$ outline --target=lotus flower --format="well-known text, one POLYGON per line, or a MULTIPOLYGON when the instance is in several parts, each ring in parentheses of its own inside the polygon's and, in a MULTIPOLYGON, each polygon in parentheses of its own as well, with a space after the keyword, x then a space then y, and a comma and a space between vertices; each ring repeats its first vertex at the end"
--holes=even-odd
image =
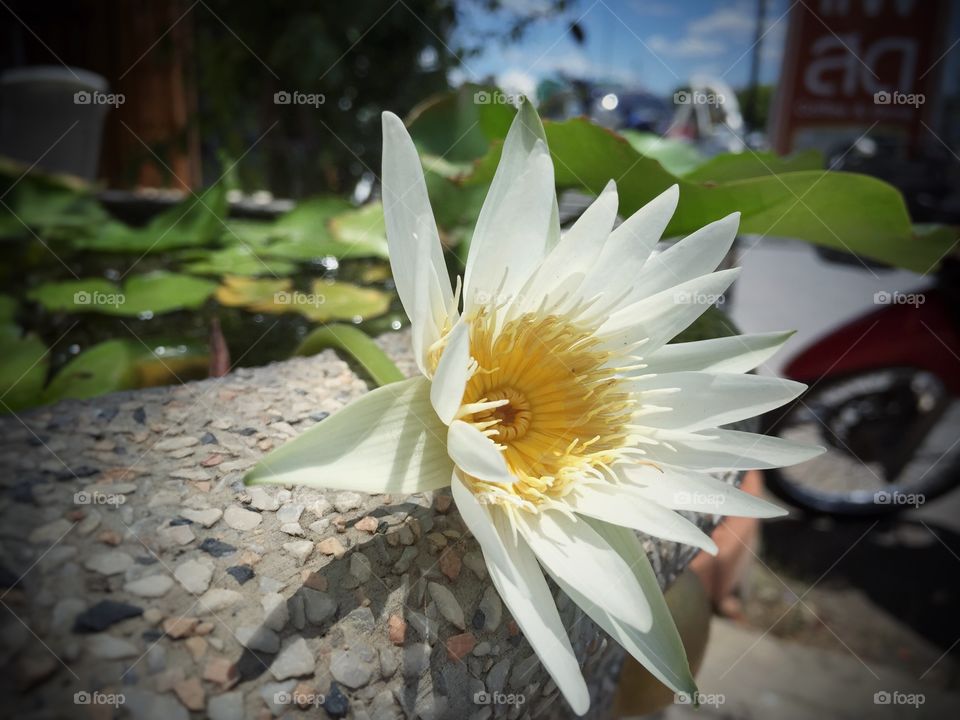
POLYGON ((678 187, 671 187, 614 229, 618 194, 612 181, 567 232, 561 234, 552 163, 541 122, 529 103, 522 104, 505 140, 499 165, 476 224, 462 284, 451 286, 417 151, 402 122, 390 112, 383 115, 383 199, 391 264, 399 296, 411 323, 413 351, 422 375, 374 390, 268 456, 248 475, 248 483, 280 483, 400 495, 449 487, 465 524, 480 544, 492 580, 523 633, 575 712, 582 715, 589 707, 588 691, 543 571, 602 628, 669 687, 683 694, 697 690, 675 626, 635 530, 716 552, 713 541, 677 510, 759 517, 782 515, 782 510, 711 476, 710 472, 773 467, 809 460, 819 449, 718 426, 750 418, 794 399, 805 387, 782 379, 745 374, 776 352, 790 334, 770 333, 666 344, 707 309, 737 276, 737 268, 713 272, 730 248, 739 226, 736 212, 705 227, 656 255, 651 254, 678 204, 678 187))

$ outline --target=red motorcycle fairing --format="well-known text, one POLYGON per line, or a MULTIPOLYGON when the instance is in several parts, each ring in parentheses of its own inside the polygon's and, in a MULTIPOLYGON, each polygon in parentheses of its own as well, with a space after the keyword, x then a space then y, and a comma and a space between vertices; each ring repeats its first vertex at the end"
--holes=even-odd
POLYGON ((786 378, 808 383, 815 382, 825 376, 841 376, 861 371, 895 367, 915 367, 935 374, 953 395, 960 395, 960 337, 949 314, 949 309, 938 289, 921 292, 888 296, 893 300, 916 300, 912 303, 894 302, 866 315, 859 317, 829 333, 791 359, 782 372, 786 378))

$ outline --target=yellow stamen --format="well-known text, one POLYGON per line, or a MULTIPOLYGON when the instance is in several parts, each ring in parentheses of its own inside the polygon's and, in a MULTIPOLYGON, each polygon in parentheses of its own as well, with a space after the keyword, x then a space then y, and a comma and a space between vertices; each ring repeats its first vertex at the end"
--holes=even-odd
POLYGON ((472 489, 487 502, 498 502, 518 507, 535 507, 546 500, 562 498, 579 478, 603 472, 615 461, 624 458, 634 406, 633 394, 610 365, 611 352, 600 349, 591 329, 577 324, 572 317, 527 313, 498 326, 496 311, 479 311, 470 320, 470 352, 478 367, 466 386, 459 417, 485 431, 502 449, 509 468, 519 480, 512 486, 469 480, 472 489))

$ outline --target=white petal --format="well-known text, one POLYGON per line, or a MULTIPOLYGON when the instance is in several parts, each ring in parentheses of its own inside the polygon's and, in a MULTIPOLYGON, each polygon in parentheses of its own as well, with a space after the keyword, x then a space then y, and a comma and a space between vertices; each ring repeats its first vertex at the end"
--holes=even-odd
POLYGON ((382 115, 383 129, 383 151, 382 170, 383 202, 391 267, 398 294, 411 323, 414 353, 422 372, 426 372, 426 351, 440 336, 452 297, 452 292, 418 154, 414 145, 401 120, 394 114, 386 112, 382 115))
POLYGON ((651 354, 688 326, 718 299, 739 274, 739 267, 717 272, 691 280, 617 310, 598 330, 597 335, 605 340, 605 345, 613 349, 622 349, 645 339, 640 354, 651 354))
POLYGON ((512 484, 517 480, 510 472, 502 451, 492 440, 471 424, 455 419, 449 426, 447 441, 449 455, 457 466, 467 474, 478 479, 492 482, 512 484))
POLYGON ((695 431, 719 426, 756 416, 785 404, 800 395, 807 385, 776 377, 752 375, 685 371, 638 378, 631 382, 640 393, 639 403, 667 407, 669 411, 643 416, 642 422, 649 426, 667 429, 695 431))
POLYGON ((505 139, 499 164, 478 218, 469 249, 464 278, 464 308, 467 313, 475 306, 514 298, 544 257, 548 243, 559 236, 553 168, 541 122, 531 104, 523 102, 505 139))
POLYGON ((516 569, 500 538, 511 534, 506 526, 498 528, 495 523, 505 523, 509 520, 503 512, 492 513, 493 508, 479 503, 459 475, 459 471, 454 471, 451 482, 452 494, 462 519, 470 531, 481 545, 488 563, 494 562, 513 584, 518 584, 521 578, 516 573, 516 569))
POLYGON ((568 231, 563 234, 558 244, 547 256, 542 264, 531 277, 521 293, 523 300, 519 310, 525 311, 537 309, 547 295, 546 308, 552 307, 557 298, 566 293, 572 294, 584 277, 584 272, 594 263, 610 233, 616 218, 618 202, 615 182, 610 180, 604 190, 582 214, 568 231), (577 283, 571 283, 567 280, 573 275, 577 277, 577 283))
POLYGON ((679 241, 664 251, 649 258, 635 279, 635 289, 628 302, 635 301, 695 278, 713 272, 728 253, 736 237, 741 213, 734 213, 722 219, 709 224, 679 241))
POLYGON ((246 477, 246 484, 296 484, 322 488, 345 489, 371 493, 412 493, 440 488, 449 484, 453 465, 448 456, 444 440, 447 429, 436 415, 429 400, 430 384, 425 378, 419 377, 382 386, 365 395, 263 458, 246 477))
POLYGON ((523 511, 515 513, 521 533, 540 561, 551 573, 560 575, 591 601, 625 622, 639 628, 648 629, 651 622, 651 616, 641 588, 626 563, 583 519, 572 520, 568 515, 555 510, 545 510, 536 515, 523 511))
POLYGON ((793 334, 791 331, 759 334, 737 335, 692 342, 667 344, 648 357, 644 357, 645 368, 632 371, 627 375, 637 375, 683 371, 705 371, 721 373, 745 373, 757 367, 774 355, 793 334))
POLYGON ((471 373, 471 365, 468 323, 460 322, 451 331, 447 339, 447 344, 442 355, 433 378, 430 394, 432 404, 438 416, 445 424, 449 424, 453 419, 462 402, 463 394, 471 373))
POLYGON ((674 512, 640 495, 629 487, 601 482, 593 484, 580 484, 565 498, 571 509, 580 514, 644 532, 649 535, 698 547, 712 554, 718 552, 715 543, 693 523, 674 512))
MULTIPOLYGON (((597 520, 588 520, 592 526, 624 559, 633 569, 635 575, 643 589, 652 611, 653 623, 647 632, 627 625, 596 607, 582 604, 576 595, 570 595, 572 599, 585 610, 596 623, 607 632, 659 680, 676 692, 695 693, 697 689, 681 639, 654 572, 640 542, 632 531, 597 520)), ((570 590, 557 578, 559 584, 570 594, 570 590)))
POLYGON ((636 279, 653 248, 660 238, 676 209, 679 196, 679 187, 674 185, 652 200, 613 231, 604 245, 597 260, 590 268, 578 292, 579 298, 588 299, 599 294, 613 298, 618 298, 628 293, 636 284, 636 279))
POLYGON ((654 462, 671 464, 705 472, 713 472, 731 469, 739 470, 762 469, 791 466, 811 459, 823 453, 824 448, 754 433, 722 429, 711 429, 693 433, 647 428, 641 432, 656 444, 642 444, 646 458, 654 462))
POLYGON ((766 518, 778 517, 788 514, 786 510, 739 489, 728 483, 708 475, 690 470, 662 465, 657 467, 622 465, 615 469, 617 476, 632 486, 637 493, 666 508, 720 515, 766 518))
MULTIPOLYGON (((590 706, 589 694, 579 666, 546 581, 534 555, 521 538, 515 543, 512 533, 497 531, 495 539, 491 539, 486 545, 480 540, 488 570, 498 592, 520 628, 542 663, 576 714, 583 715, 590 706), (505 557, 506 567, 493 559, 505 557)), ((504 510, 492 507, 492 515, 504 515, 504 510)), ((495 527, 504 527, 507 521, 497 522, 495 527)))

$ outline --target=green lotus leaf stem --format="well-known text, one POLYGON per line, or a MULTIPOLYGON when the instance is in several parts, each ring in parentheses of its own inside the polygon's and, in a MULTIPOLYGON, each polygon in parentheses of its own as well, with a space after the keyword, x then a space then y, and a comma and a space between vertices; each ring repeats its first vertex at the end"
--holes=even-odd
POLYGON ((333 349, 347 353, 360 364, 371 379, 379 386, 403 380, 404 376, 393 362, 370 337, 357 328, 342 324, 331 324, 313 330, 303 341, 294 353, 297 356, 309 356, 320 352, 325 349, 333 349))

